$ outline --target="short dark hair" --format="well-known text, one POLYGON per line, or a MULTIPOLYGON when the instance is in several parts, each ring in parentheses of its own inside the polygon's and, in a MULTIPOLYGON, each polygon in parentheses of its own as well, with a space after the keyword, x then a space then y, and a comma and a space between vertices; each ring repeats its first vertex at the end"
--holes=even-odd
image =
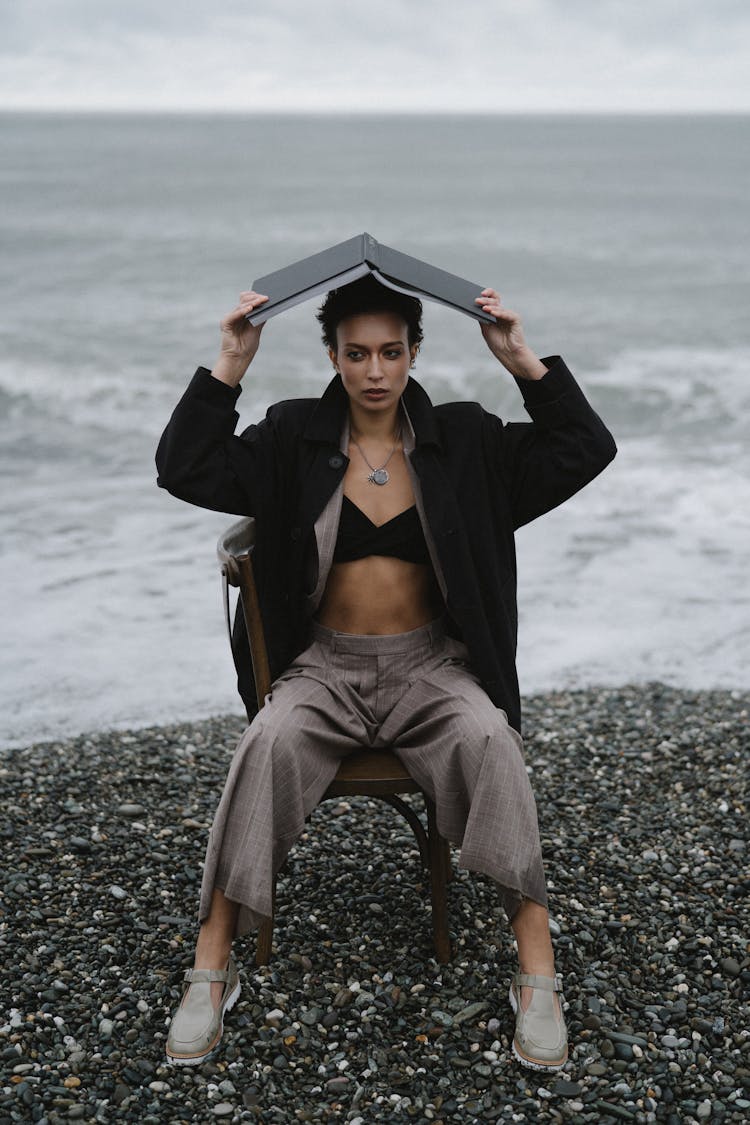
POLYGON ((374 278, 371 273, 351 283, 330 291, 317 313, 316 317, 322 327, 322 338, 325 345, 335 351, 337 347, 337 328, 342 321, 353 316, 382 312, 393 313, 401 317, 407 325, 409 347, 420 345, 423 339, 422 324, 422 304, 419 299, 393 290, 383 285, 374 278))

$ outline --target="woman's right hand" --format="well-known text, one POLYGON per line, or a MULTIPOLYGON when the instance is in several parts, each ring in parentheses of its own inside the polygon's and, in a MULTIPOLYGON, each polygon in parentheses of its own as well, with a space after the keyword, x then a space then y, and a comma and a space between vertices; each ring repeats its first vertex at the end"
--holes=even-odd
POLYGON ((241 293, 238 306, 220 321, 221 341, 219 356, 212 372, 214 377, 231 386, 237 386, 240 382, 257 351, 263 325, 254 326, 245 318, 267 300, 267 296, 250 291, 241 293))

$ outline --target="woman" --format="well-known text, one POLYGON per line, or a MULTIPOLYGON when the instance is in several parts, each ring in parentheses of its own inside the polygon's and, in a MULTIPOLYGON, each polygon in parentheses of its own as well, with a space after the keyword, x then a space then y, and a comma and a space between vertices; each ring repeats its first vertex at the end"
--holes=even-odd
POLYGON ((245 318, 267 298, 250 291, 222 322, 221 351, 212 372, 200 368, 171 418, 157 452, 160 485, 193 504, 256 517, 259 533, 255 564, 274 680, 272 693, 239 742, 211 831, 203 880, 195 967, 170 1029, 166 1053, 175 1063, 199 1063, 220 1043, 224 1014, 240 994, 231 943, 270 913, 273 877, 335 773, 340 757, 364 746, 390 745, 434 801, 440 832, 461 848, 459 864, 495 879, 516 938, 520 965, 509 992, 516 1019, 513 1049, 521 1063, 541 1070, 562 1068, 567 1058, 567 1038, 554 962, 535 805, 524 763, 514 658, 516 632, 514 528, 552 508, 592 479, 614 457, 614 442, 559 357, 542 361, 528 348, 518 315, 504 308, 495 289, 483 290, 476 303, 496 319, 480 326, 488 348, 519 384, 533 422, 506 425, 473 402, 433 406, 411 375, 421 341, 421 304, 368 277, 329 294, 318 315, 335 377, 320 399, 277 403, 261 423, 234 437, 238 387, 258 348, 261 331, 245 318))

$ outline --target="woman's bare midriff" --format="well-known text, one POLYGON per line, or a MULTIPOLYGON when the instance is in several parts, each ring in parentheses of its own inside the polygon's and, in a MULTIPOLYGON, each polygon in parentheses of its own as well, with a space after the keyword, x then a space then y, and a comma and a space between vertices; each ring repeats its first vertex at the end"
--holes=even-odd
POLYGON ((365 635, 388 635, 411 631, 434 620, 443 613, 443 603, 431 567, 385 556, 369 556, 354 561, 333 565, 317 616, 321 624, 338 632, 365 635))

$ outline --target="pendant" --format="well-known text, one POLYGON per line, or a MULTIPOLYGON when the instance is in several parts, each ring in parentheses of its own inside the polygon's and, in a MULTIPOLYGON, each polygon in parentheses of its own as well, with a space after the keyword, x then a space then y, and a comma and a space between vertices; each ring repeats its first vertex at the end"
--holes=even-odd
POLYGON ((368 477, 368 481, 377 485, 385 485, 389 480, 389 474, 385 468, 380 468, 372 471, 368 477))

